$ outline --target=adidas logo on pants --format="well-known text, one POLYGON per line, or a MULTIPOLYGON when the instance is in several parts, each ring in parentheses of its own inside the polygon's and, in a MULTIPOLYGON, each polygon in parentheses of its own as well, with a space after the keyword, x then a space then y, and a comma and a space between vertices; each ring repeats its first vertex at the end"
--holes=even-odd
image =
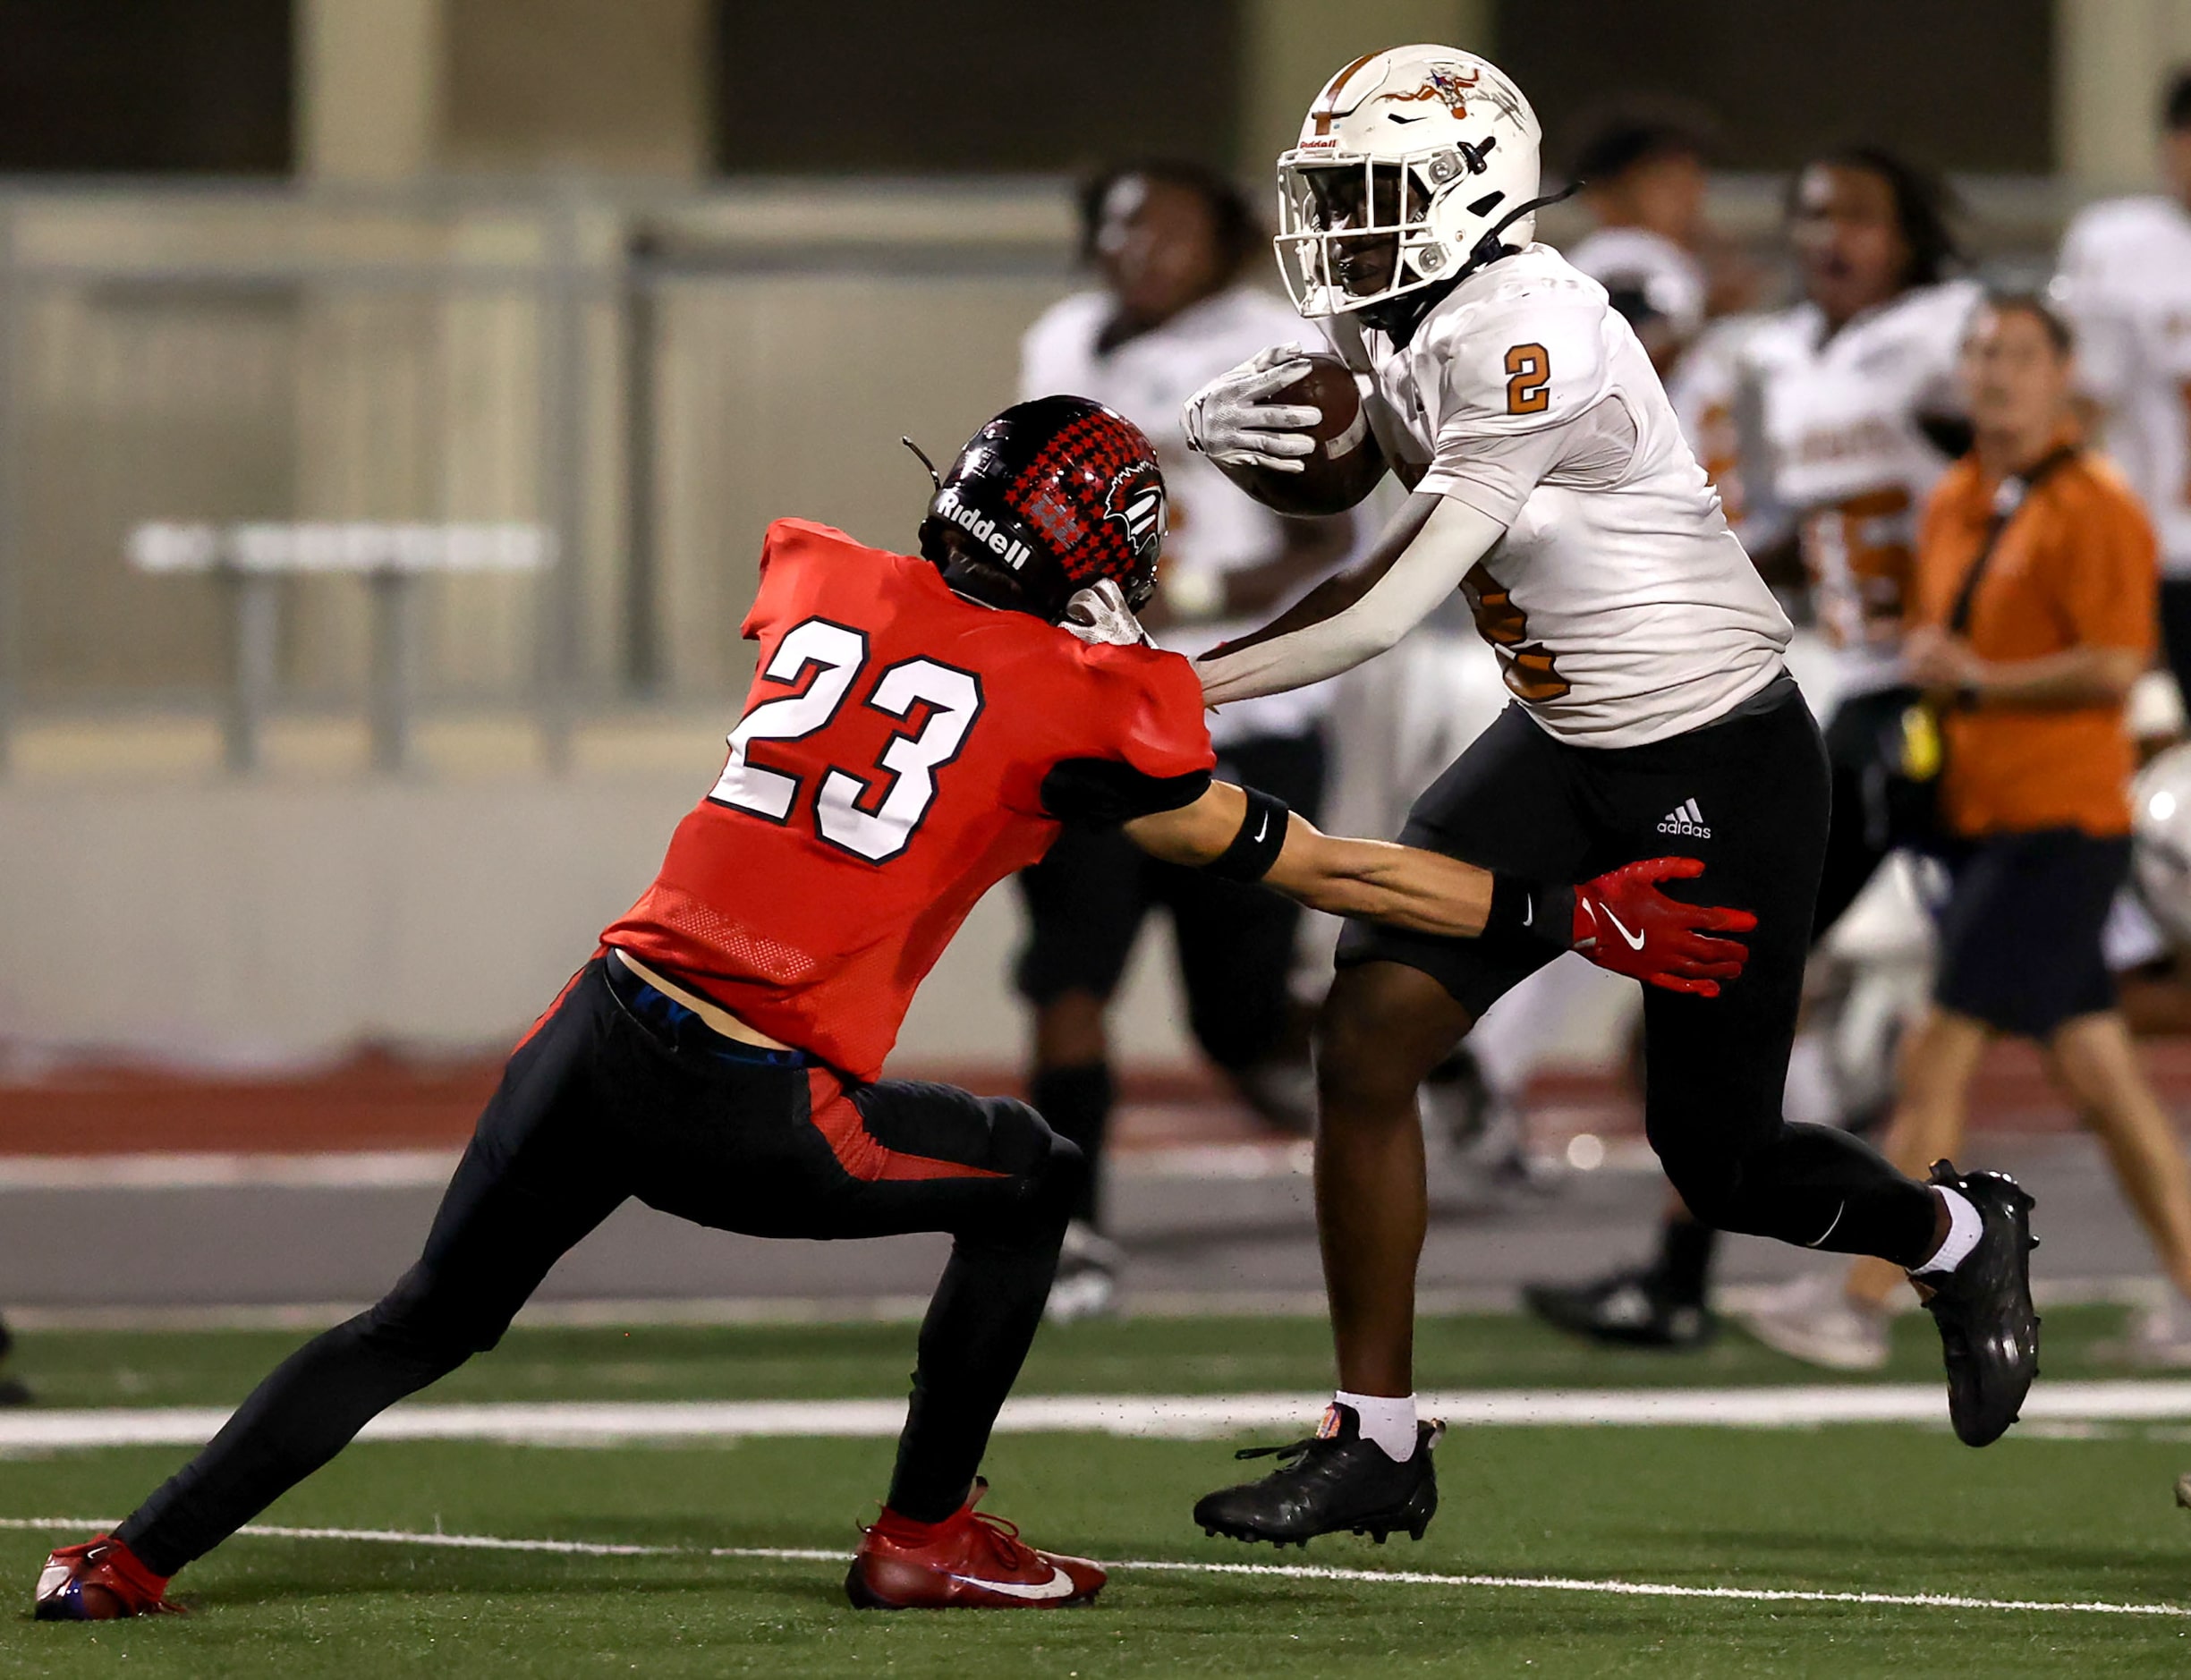
POLYGON ((1657 826, 1660 833, 1709 839, 1713 832, 1705 823, 1695 800, 1692 798, 1661 819, 1657 826))

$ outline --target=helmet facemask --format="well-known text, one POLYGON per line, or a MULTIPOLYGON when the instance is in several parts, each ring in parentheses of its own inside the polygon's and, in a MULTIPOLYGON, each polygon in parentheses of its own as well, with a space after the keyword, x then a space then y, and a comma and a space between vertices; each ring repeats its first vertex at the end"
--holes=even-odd
MULTIPOLYGON (((1311 318, 1351 311, 1457 276, 1465 271, 1462 254, 1451 241, 1455 216, 1446 201, 1466 190, 1469 177, 1485 173, 1495 136, 1480 146, 1442 146, 1388 159, 1360 154, 1305 157, 1295 150, 1280 157, 1278 230, 1274 244, 1282 276, 1297 310, 1311 318)), ((1506 194, 1493 190, 1466 207, 1472 220, 1497 212, 1506 194)))

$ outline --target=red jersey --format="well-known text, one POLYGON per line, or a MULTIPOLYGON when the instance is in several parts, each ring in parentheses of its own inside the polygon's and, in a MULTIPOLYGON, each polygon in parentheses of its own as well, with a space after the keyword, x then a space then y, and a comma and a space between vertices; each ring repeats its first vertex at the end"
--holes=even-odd
POLYGON ((762 644, 759 667, 717 785, 679 825, 654 886, 601 936, 754 1026, 862 1082, 877 1078, 914 992, 974 904, 995 882, 1040 858, 1068 816, 1127 816, 1180 806, 1201 794, 1214 762, 1198 677, 1183 657, 1142 647, 1091 646, 1026 613, 992 609, 955 595, 928 561, 862 547, 836 530, 803 521, 777 521, 765 539, 759 591, 743 633, 762 644))

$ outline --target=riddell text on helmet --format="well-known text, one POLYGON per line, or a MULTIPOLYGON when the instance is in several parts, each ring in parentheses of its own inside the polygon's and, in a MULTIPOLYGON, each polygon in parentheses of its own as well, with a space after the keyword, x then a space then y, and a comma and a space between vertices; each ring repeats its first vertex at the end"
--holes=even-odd
POLYGON ((980 514, 961 502, 953 487, 947 486, 937 497, 934 510, 969 534, 1015 571, 1023 567, 1032 556, 1029 547, 998 526, 993 519, 980 514))

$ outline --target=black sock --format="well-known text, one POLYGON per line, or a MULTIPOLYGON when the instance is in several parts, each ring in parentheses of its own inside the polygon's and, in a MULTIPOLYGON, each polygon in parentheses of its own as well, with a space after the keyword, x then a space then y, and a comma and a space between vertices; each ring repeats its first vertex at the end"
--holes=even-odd
POLYGON ((1103 1145, 1115 1098, 1114 1081, 1108 1065, 1099 1064, 1039 1070, 1034 1075, 1030 1100, 1052 1130, 1079 1148, 1086 1164, 1072 1217, 1100 1226, 1100 1196, 1103 1160, 1103 1145))
POLYGON ((1654 1281, 1665 1294, 1682 1305, 1703 1305, 1719 1235, 1715 1229, 1687 1217, 1669 1218, 1662 1227, 1660 1251, 1651 1273, 1654 1281))

